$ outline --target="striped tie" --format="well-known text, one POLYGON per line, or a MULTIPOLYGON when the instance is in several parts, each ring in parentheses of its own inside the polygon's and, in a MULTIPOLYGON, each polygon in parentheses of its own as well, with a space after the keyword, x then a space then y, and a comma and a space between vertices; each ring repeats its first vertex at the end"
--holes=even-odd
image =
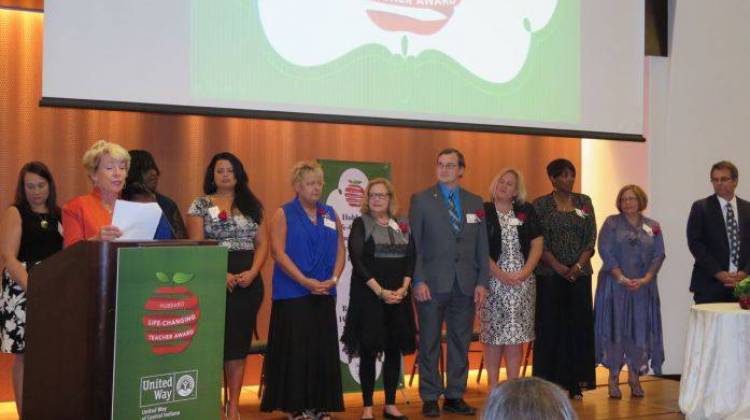
POLYGON ((461 221, 458 215, 458 212, 455 204, 454 197, 454 192, 450 192, 448 197, 449 205, 449 214, 451 227, 456 235, 461 229, 461 221))
POLYGON ((729 239, 730 251, 730 263, 737 269, 739 265, 739 253, 738 230, 738 226, 734 211, 730 203, 727 203, 726 207, 727 211, 726 215, 727 219, 727 226, 729 239))

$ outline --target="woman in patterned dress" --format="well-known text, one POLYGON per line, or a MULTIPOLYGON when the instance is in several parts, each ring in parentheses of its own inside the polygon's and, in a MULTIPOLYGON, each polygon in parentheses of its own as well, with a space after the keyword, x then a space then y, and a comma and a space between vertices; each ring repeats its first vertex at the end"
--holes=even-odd
POLYGON ((547 174, 554 188, 553 192, 535 200, 534 205, 541 222, 545 247, 542 257, 542 263, 537 267, 536 336, 534 347, 533 375, 558 384, 568 391, 571 398, 578 400, 582 399, 582 388, 593 389, 595 385, 594 320, 591 285, 592 271, 590 260, 593 255, 596 238, 596 225, 593 207, 589 196, 572 192, 576 174, 574 165, 566 159, 557 159, 547 165, 547 174))
POLYGON ((600 231, 599 251, 603 264, 598 276, 595 304, 596 360, 610 370, 608 385, 609 397, 615 399, 623 398, 619 386, 619 373, 624 365, 628 365, 628 380, 632 396, 637 398, 645 396, 638 376, 649 372, 649 365, 656 375, 661 374, 661 368, 664 358, 660 304, 657 282, 657 274, 665 258, 663 237, 657 222, 642 215, 642 211, 646 208, 648 200, 644 191, 636 185, 625 185, 618 194, 616 204, 620 213, 607 218, 600 231))
POLYGON ((515 169, 507 168, 497 173, 490 186, 491 202, 485 203, 485 208, 490 249, 489 262, 492 276, 489 293, 480 311, 481 326, 480 340, 484 348, 484 358, 487 368, 490 391, 497 385, 500 364, 503 357, 506 361, 506 372, 509 379, 518 378, 523 346, 534 339, 534 320, 536 285, 534 270, 541 257, 543 246, 542 232, 534 208, 525 201, 526 191, 522 174, 515 169))
POLYGON ((248 187, 248 177, 240 160, 231 153, 223 152, 213 157, 205 173, 203 189, 205 195, 195 199, 188 210, 188 232, 190 238, 196 240, 209 239, 218 240, 220 245, 228 248, 228 268, 226 278, 226 302, 224 352, 224 368, 228 384, 229 398, 225 408, 227 419, 232 420, 239 419, 239 397, 244 376, 245 358, 250 347, 257 314, 263 299, 263 284, 260 271, 268 255, 268 243, 263 223, 263 205, 248 187))
POLYGON ((0 243, 0 250, 6 266, 2 281, 2 295, 0 295, 0 352, 15 354, 12 370, 13 387, 19 418, 22 410, 22 392, 25 342, 26 294, 29 278, 29 271, 32 266, 62 249, 63 239, 60 230, 61 211, 56 202, 56 190, 54 181, 50 172, 42 162, 31 162, 24 165, 19 174, 14 203, 8 208, 3 216, 0 243))

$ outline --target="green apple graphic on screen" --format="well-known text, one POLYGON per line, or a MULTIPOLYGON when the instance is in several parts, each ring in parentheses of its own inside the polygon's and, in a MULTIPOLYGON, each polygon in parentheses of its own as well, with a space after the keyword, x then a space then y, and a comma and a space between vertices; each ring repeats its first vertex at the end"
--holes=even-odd
POLYGON ((439 51, 450 57, 474 75, 490 83, 505 83, 516 77, 526 61, 531 44, 532 34, 546 26, 556 9, 558 0, 324 0, 309 1, 288 0, 258 0, 258 11, 263 30, 272 48, 285 60, 299 66, 319 66, 333 61, 360 47, 373 44, 382 45, 395 55, 415 57, 428 50, 439 51))

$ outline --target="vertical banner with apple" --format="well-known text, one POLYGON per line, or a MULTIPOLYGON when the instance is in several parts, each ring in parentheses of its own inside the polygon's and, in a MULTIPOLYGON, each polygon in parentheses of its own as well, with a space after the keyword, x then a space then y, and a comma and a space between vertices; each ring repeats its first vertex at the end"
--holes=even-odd
MULTIPOLYGON (((361 215, 360 210, 362 201, 366 199, 365 192, 369 180, 376 178, 391 179, 391 170, 390 163, 329 160, 318 160, 324 169, 324 183, 323 198, 326 204, 333 207, 342 223, 345 240, 348 240, 352 222, 361 215)), ((349 301, 349 294, 352 268, 347 248, 347 257, 345 267, 337 286, 337 314, 338 334, 340 339, 343 332, 349 301)), ((350 359, 339 342, 342 379, 342 385, 345 392, 354 392, 360 390, 359 370, 359 358, 350 359)), ((382 380, 381 376, 382 362, 376 360, 377 389, 382 389, 382 380)))
POLYGON ((117 287, 112 419, 199 419, 216 418, 219 412, 225 311, 225 276, 227 268, 227 249, 219 246, 185 246, 172 247, 120 248, 118 256, 117 287))

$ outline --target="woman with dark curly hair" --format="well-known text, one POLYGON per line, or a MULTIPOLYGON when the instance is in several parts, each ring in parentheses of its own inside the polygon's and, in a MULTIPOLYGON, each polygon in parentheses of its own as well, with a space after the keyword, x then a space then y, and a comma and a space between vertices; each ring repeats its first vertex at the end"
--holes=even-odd
POLYGON ((145 150, 131 150, 129 153, 131 158, 131 162, 126 181, 126 185, 141 184, 147 188, 154 196, 155 200, 160 207, 172 231, 174 239, 183 239, 187 238, 187 230, 181 214, 177 205, 172 199, 162 194, 157 191, 159 179, 161 173, 151 153, 145 150))

